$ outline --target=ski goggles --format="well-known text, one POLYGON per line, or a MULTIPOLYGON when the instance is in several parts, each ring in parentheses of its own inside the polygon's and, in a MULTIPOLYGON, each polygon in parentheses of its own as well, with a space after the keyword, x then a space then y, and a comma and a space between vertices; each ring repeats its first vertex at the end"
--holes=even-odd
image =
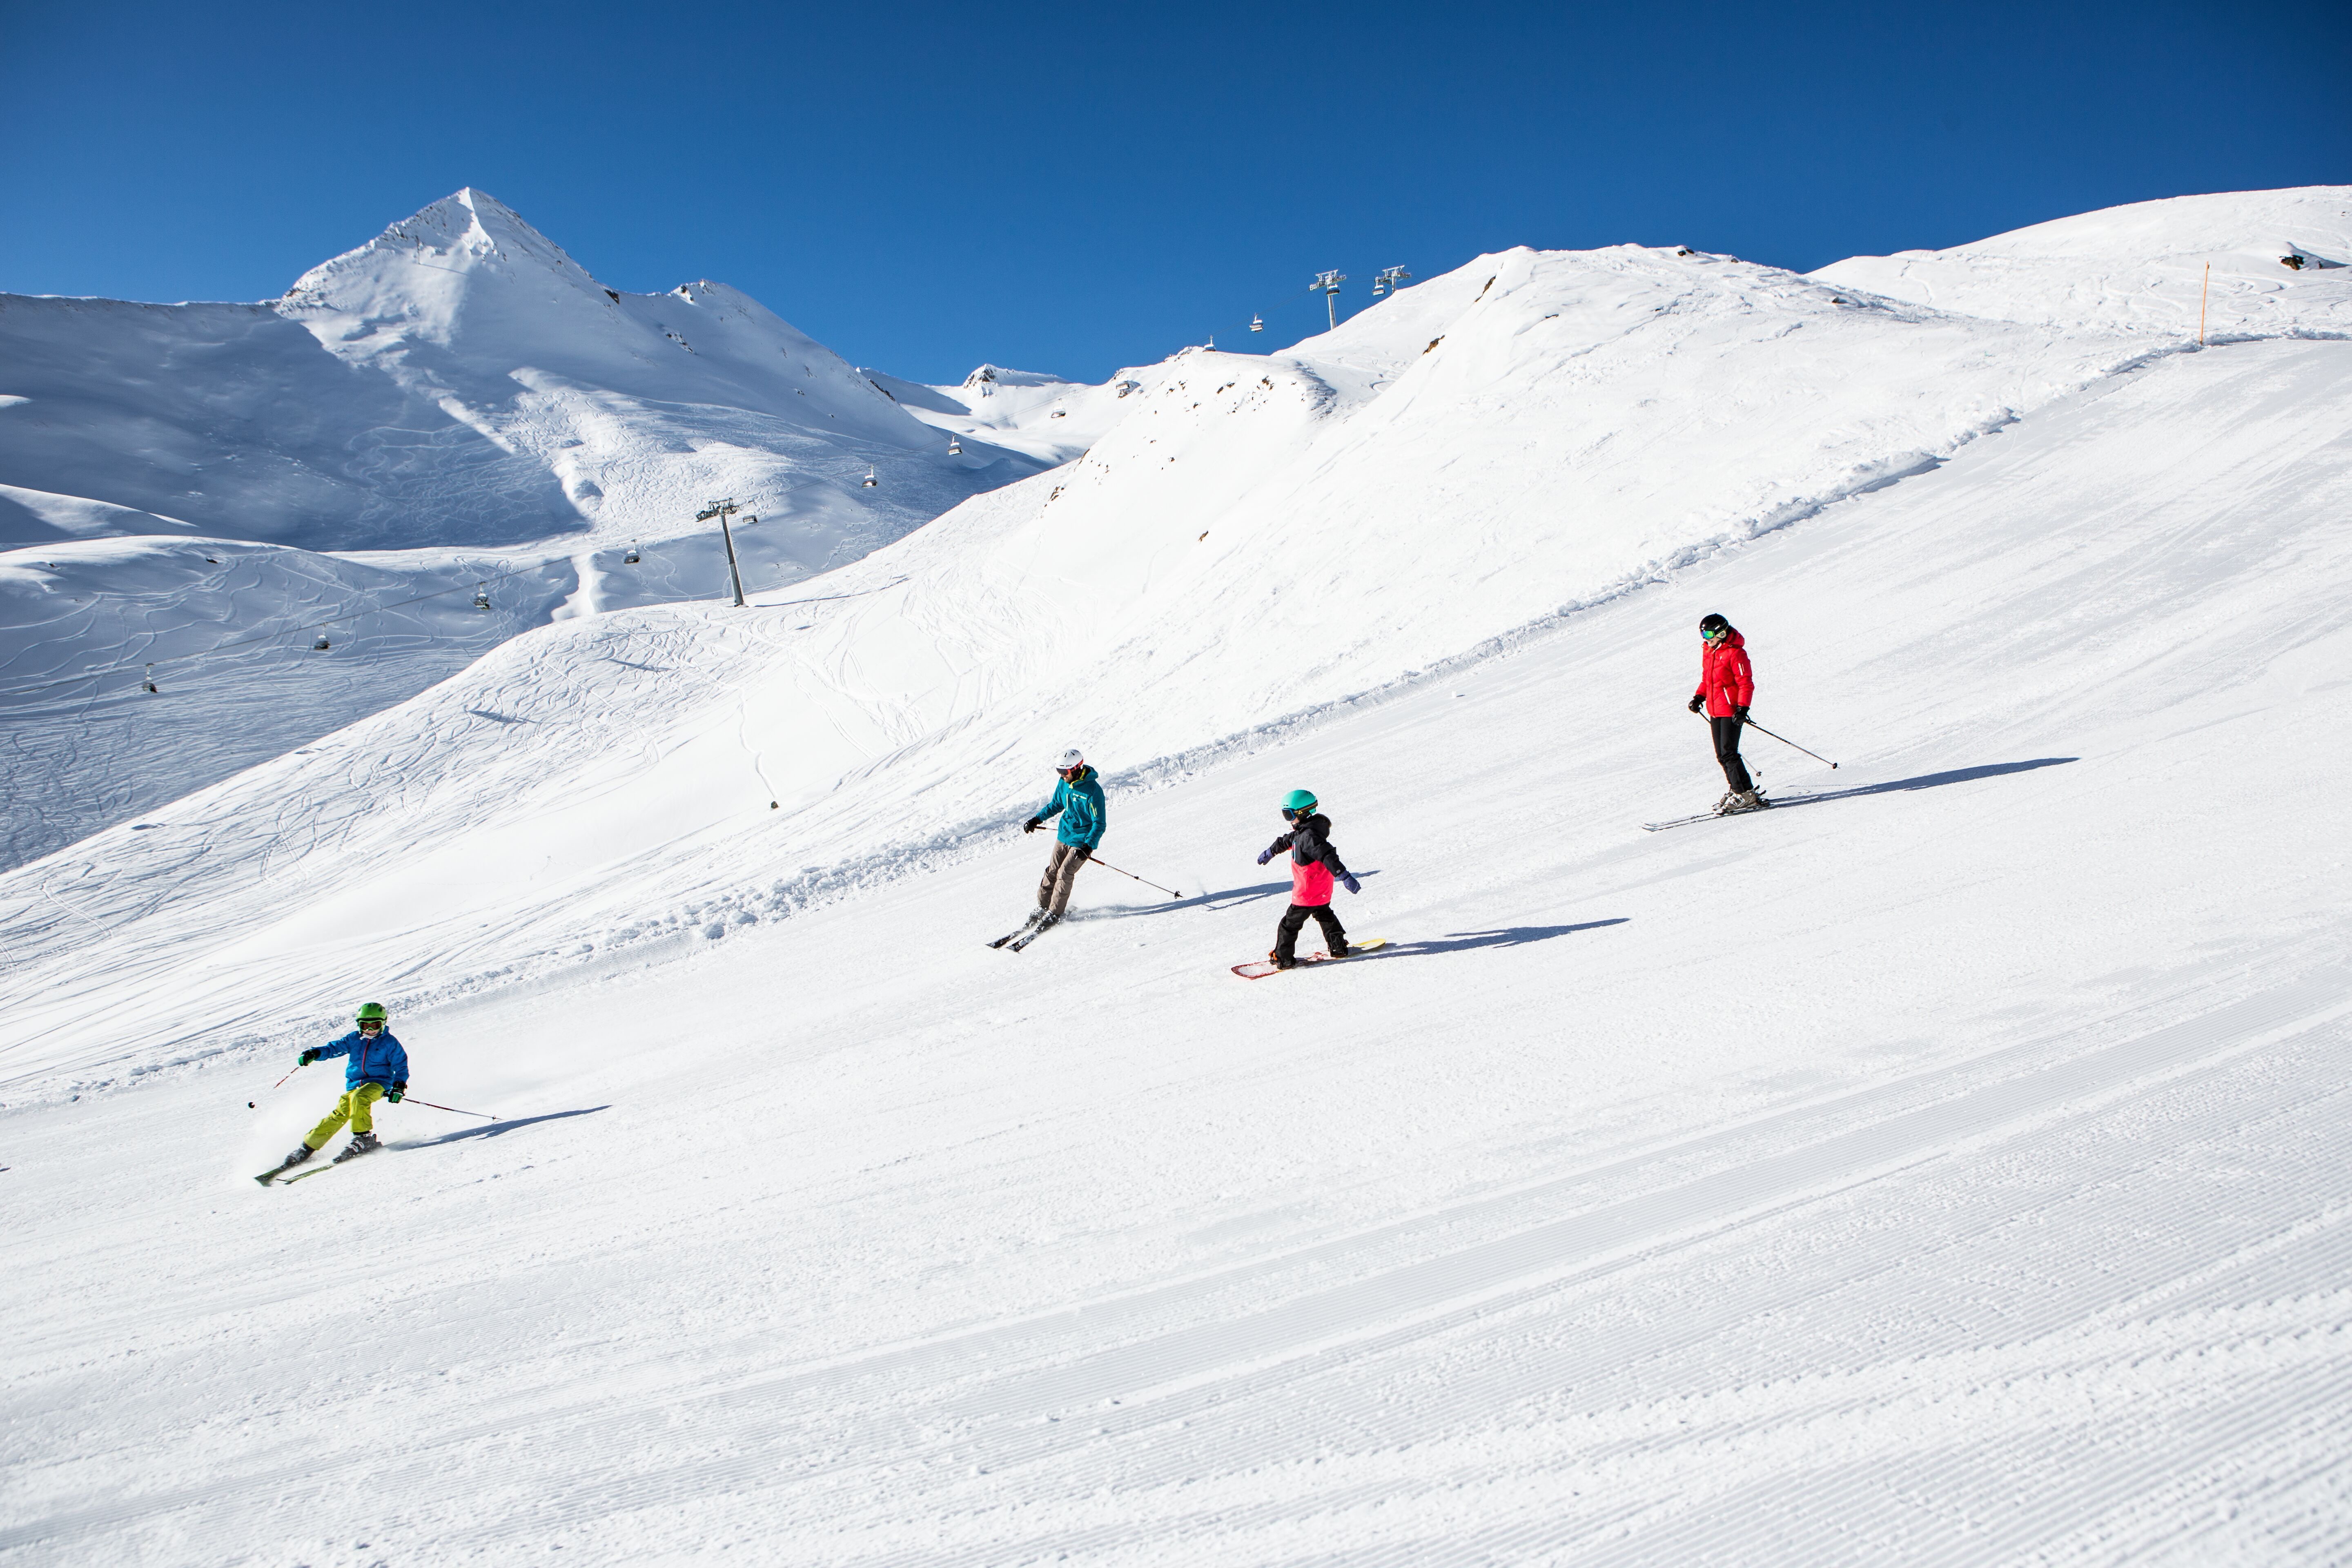
POLYGON ((1056 770, 1059 775, 1066 780, 1075 782, 1085 771, 1085 763, 1074 767, 1056 770))
POLYGON ((383 1032, 385 1026, 384 1022, 374 1020, 369 1020, 357 1023, 357 1029, 363 1034, 372 1034, 383 1032))
POLYGON ((1728 627, 1702 633, 1703 640, 1711 643, 1722 641, 1729 635, 1728 627))

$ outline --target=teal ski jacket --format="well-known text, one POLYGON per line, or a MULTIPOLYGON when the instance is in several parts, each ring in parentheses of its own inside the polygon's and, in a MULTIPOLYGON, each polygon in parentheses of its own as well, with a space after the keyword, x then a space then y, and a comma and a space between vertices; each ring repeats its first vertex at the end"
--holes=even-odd
POLYGON ((1076 782, 1058 780, 1051 803, 1037 815, 1045 820, 1061 816, 1055 833, 1059 843, 1094 849, 1098 844, 1106 826, 1106 801, 1095 770, 1087 765, 1076 782))

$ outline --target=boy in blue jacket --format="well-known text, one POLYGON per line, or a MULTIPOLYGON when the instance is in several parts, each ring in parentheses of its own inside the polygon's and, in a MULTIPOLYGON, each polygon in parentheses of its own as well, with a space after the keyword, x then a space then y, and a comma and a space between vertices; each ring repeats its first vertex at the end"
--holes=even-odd
POLYGON ((325 1046, 303 1050, 297 1065, 339 1057, 347 1058, 346 1089, 334 1108, 277 1167, 255 1179, 266 1185, 278 1174, 308 1161, 348 1121, 352 1131, 351 1142, 333 1162, 338 1163, 381 1146, 373 1130, 372 1109, 377 1099, 400 1103, 407 1088, 408 1066, 404 1047, 387 1029, 388 1013, 380 1003, 368 1003, 358 1010, 355 1031, 325 1046))
POLYGON ((1030 916, 1028 927, 1040 931, 1059 921, 1067 907, 1075 877, 1098 844, 1106 825, 1106 800, 1096 772, 1086 763, 1080 752, 1074 748, 1063 753, 1056 765, 1058 781, 1049 804, 1024 823, 1024 832, 1034 832, 1058 815, 1056 844, 1038 888, 1038 909, 1030 916))

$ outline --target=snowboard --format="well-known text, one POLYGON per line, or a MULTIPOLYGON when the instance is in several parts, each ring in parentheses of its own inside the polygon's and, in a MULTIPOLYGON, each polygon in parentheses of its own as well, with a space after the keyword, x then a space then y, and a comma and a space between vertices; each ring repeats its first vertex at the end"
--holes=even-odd
MULTIPOLYGON (((1282 973, 1269 959, 1233 966, 1232 972, 1242 978, 1254 980, 1282 973)), ((1386 945, 1385 939, 1370 939, 1350 942, 1346 957, 1352 957, 1386 945)), ((1298 954, 1299 967, 1333 961, 1332 955, 1318 952, 1298 954)))

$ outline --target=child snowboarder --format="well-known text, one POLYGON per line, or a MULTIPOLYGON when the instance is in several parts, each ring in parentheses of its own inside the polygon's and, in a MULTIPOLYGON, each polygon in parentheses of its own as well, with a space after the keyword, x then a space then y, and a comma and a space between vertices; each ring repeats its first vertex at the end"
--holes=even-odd
POLYGON ((1106 799, 1097 776, 1076 748, 1066 751, 1056 763, 1057 783, 1048 805, 1024 823, 1024 833, 1036 831, 1049 819, 1060 815, 1056 843, 1038 888, 1037 907, 1024 929, 1041 932, 1062 918, 1070 898, 1075 878, 1097 846, 1106 827, 1106 799))
POLYGON ((372 1107, 378 1099, 400 1103, 407 1088, 408 1066, 404 1047, 387 1029, 388 1011, 379 1003, 367 1003, 357 1011, 355 1031, 323 1047, 305 1049, 299 1058, 298 1067, 329 1058, 346 1057, 346 1089, 333 1109, 278 1166, 256 1178, 265 1186, 282 1172, 309 1161, 348 1121, 352 1133, 349 1144, 332 1162, 338 1163, 381 1146, 373 1130, 372 1107))
POLYGON ((1330 906, 1335 879, 1353 895, 1361 891, 1358 879, 1346 868, 1329 838, 1331 822, 1318 811, 1318 801, 1312 793, 1302 789, 1290 792, 1281 806, 1282 817, 1292 826, 1256 858, 1258 865, 1266 865, 1277 852, 1289 851, 1294 900, 1278 924, 1276 944, 1268 956, 1279 970, 1297 967, 1296 943, 1308 917, 1317 920, 1331 958, 1343 958, 1349 952, 1346 931, 1330 906))

